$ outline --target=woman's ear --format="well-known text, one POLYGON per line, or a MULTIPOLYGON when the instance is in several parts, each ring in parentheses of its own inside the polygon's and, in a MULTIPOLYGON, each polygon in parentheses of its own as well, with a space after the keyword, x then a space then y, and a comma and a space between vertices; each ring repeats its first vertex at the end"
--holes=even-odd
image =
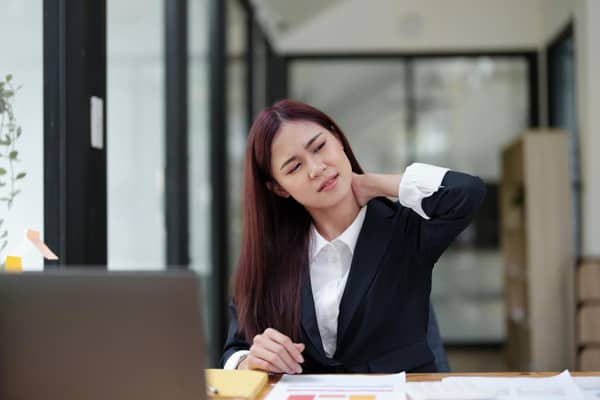
POLYGON ((281 197, 286 198, 290 197, 290 194, 277 183, 272 181, 267 181, 266 184, 267 188, 271 191, 277 195, 281 197))

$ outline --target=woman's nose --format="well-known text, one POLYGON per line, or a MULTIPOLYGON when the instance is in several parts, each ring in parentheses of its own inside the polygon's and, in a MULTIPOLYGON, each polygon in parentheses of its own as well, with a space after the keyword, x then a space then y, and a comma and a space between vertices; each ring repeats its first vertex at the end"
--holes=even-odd
POLYGON ((313 179, 322 175, 326 169, 326 165, 325 164, 313 162, 314 163, 311 163, 309 174, 311 179, 313 179))

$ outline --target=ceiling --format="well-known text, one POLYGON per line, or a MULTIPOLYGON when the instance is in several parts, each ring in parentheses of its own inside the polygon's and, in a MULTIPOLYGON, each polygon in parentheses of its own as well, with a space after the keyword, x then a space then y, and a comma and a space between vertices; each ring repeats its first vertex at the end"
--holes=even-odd
POLYGON ((270 35, 278 34, 282 34, 299 27, 329 8, 346 0, 250 0, 257 14, 258 18, 270 35))

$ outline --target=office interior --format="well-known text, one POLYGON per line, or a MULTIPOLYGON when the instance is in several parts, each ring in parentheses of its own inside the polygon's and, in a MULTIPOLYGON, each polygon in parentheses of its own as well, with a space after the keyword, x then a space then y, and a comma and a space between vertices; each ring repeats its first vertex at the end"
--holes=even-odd
MULTIPOLYGON (((577 280, 583 266, 595 277, 600 251, 600 163, 594 152, 600 149, 600 25, 599 0, 312 0, 298 1, 284 0, 2 0, 0 71, 3 119, 0 136, 15 135, 11 145, 3 145, 0 170, 7 184, 0 187, 0 256, 21 255, 24 271, 81 268, 136 271, 193 270, 202 285, 205 330, 211 354, 210 365, 216 366, 227 329, 227 306, 240 245, 243 163, 246 136, 255 114, 277 100, 290 97, 312 104, 330 114, 343 128, 365 170, 396 174, 416 160, 482 176, 487 186, 487 198, 471 226, 464 231, 436 265, 431 296, 452 372, 600 369, 595 309, 600 283, 585 300, 579 299, 577 280), (562 273, 571 286, 552 286, 533 299, 523 287, 520 306, 509 302, 510 273, 503 236, 503 181, 503 152, 525 135, 547 134, 565 137, 562 150, 568 165, 539 189, 543 192, 559 180, 566 202, 559 206, 568 223, 535 226, 536 231, 560 229, 566 239, 561 251, 562 273), (565 330, 538 334, 533 327, 515 331, 514 323, 527 320, 529 302, 551 303, 564 298, 571 307, 545 311, 546 318, 567 321, 565 330), (60 260, 46 262, 24 240, 25 229, 36 229, 60 260), (535 352, 565 354, 557 361, 533 361, 535 352), (549 345, 544 336, 557 336, 568 350, 549 345), (582 331, 588 329, 592 338, 582 339, 582 331)), ((557 198, 549 189, 544 201, 551 203, 557 198)))

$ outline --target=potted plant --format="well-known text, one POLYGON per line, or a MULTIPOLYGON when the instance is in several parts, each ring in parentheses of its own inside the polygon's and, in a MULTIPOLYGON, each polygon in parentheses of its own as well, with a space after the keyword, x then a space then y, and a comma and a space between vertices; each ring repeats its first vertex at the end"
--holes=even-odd
POLYGON ((14 113, 14 105, 16 93, 20 90, 21 86, 15 87, 12 80, 12 75, 8 74, 3 80, 0 80, 0 256, 2 264, 2 269, 4 266, 5 256, 4 252, 8 244, 8 232, 5 215, 9 212, 14 202, 15 198, 20 192, 18 185, 26 175, 18 166, 20 162, 19 155, 17 148, 17 143, 22 134, 22 129, 17 122, 14 113), (5 203, 6 209, 3 208, 5 203))

